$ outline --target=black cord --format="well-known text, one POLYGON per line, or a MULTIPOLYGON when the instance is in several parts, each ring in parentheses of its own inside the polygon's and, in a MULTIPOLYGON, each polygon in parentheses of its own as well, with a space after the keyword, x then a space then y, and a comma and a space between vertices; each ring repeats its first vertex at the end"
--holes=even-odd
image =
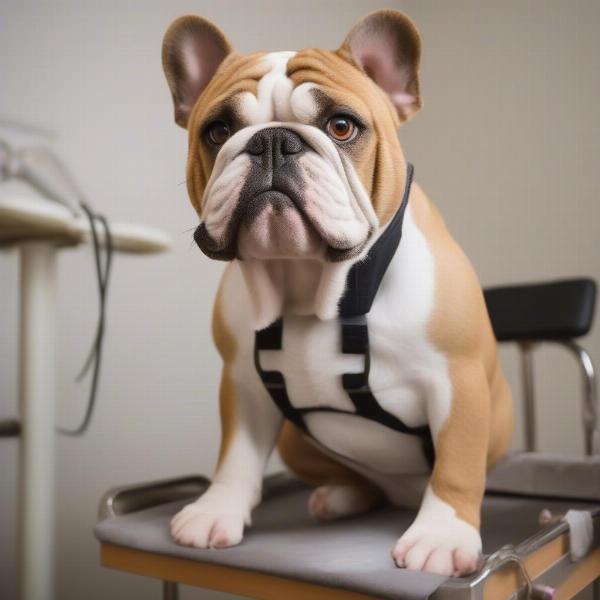
POLYGON ((66 435, 77 436, 85 433, 89 426, 96 402, 105 329, 106 313, 106 302, 113 250, 113 241, 109 226, 105 217, 92 211, 85 203, 81 202, 80 205, 89 221, 93 244, 99 299, 99 310, 95 336, 93 343, 87 358, 80 372, 77 376, 76 381, 80 381, 93 365, 91 386, 84 418, 79 426, 74 429, 67 429, 59 428, 59 432, 66 435), (102 254, 96 224, 96 220, 100 221, 104 230, 105 246, 106 250, 104 264, 102 264, 102 254))
POLYGON ((112 239, 106 219, 101 215, 93 213, 87 205, 81 204, 89 220, 94 246, 94 254, 98 284, 99 296, 99 318, 94 340, 84 364, 76 378, 77 382, 81 381, 88 371, 96 355, 96 350, 99 338, 101 343, 104 328, 104 317, 106 302, 106 296, 108 281, 112 259, 112 239), (101 257, 96 228, 95 219, 99 220, 103 225, 105 233, 106 257, 104 268, 102 270, 101 257))

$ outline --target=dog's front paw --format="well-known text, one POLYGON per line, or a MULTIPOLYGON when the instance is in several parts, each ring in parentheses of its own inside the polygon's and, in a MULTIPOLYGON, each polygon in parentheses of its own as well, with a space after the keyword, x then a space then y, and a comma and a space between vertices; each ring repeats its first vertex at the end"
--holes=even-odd
POLYGON ((239 544, 243 537, 244 526, 249 523, 249 510, 237 502, 233 491, 222 488, 217 489, 212 485, 207 492, 195 502, 187 505, 172 518, 170 528, 172 537, 178 544, 200 548, 225 548, 239 544))
POLYGON ((477 569, 479 559, 481 551, 481 538, 479 532, 471 525, 452 514, 441 520, 433 518, 429 519, 424 515, 419 515, 414 523, 399 540, 392 552, 392 557, 398 566, 414 570, 420 570, 447 576, 464 576, 473 572, 477 569))

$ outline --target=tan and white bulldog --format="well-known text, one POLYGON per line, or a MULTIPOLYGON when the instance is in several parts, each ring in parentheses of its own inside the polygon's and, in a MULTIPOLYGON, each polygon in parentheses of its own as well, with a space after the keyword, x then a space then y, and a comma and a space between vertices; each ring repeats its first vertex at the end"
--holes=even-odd
POLYGON ((223 360, 220 396, 222 439, 216 474, 207 492, 172 518, 171 532, 177 543, 204 548, 221 548, 238 544, 260 498, 264 466, 276 443, 286 465, 315 488, 308 508, 317 519, 333 519, 365 511, 384 499, 401 506, 421 506, 414 522, 391 551, 397 566, 459 576, 475 570, 481 549, 479 518, 487 468, 506 451, 512 434, 512 399, 497 356, 496 344, 476 274, 434 207, 415 183, 410 187, 406 162, 396 134, 398 127, 421 107, 419 79, 420 38, 411 20, 397 11, 385 10, 368 15, 356 25, 336 52, 317 49, 245 55, 236 53, 220 29, 203 18, 188 15, 175 21, 164 36, 163 65, 174 102, 176 123, 189 130, 188 192, 201 221, 194 239, 209 257, 228 261, 216 299, 213 320, 214 339, 223 360), (398 213, 405 194, 401 241, 387 267, 367 315, 369 355, 342 351, 339 309, 353 265, 370 260, 369 253, 398 213), (341 380, 345 374, 367 373, 372 413, 385 416, 379 420, 362 416, 341 380), (262 376, 274 371, 284 383, 290 407, 301 417, 295 425, 283 417, 262 376), (255 351, 256 332, 279 321, 280 346, 255 351), (405 433, 397 423, 413 431, 429 431, 435 453, 434 463, 428 462, 422 436, 405 433))

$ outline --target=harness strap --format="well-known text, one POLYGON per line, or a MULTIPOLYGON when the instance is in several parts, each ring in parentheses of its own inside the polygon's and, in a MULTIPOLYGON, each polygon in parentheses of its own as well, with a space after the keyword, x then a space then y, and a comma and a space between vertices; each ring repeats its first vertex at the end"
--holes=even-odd
POLYGON ((404 434, 416 435, 421 438, 425 455, 429 464, 433 467, 434 457, 434 448, 430 430, 427 425, 412 427, 407 425, 394 415, 384 410, 374 396, 369 386, 370 358, 369 340, 367 320, 365 314, 357 317, 341 318, 342 352, 346 354, 363 354, 365 359, 363 372, 357 373, 346 373, 342 375, 342 385, 352 401, 355 407, 357 415, 372 420, 404 434))
POLYGON ((410 194, 413 179, 414 167, 408 162, 407 167, 404 193, 399 207, 382 234, 372 246, 364 259, 355 263, 348 273, 345 292, 339 303, 339 316, 346 317, 365 315, 370 311, 382 279, 401 241, 403 221, 410 194))
POLYGON ((304 431, 308 432, 306 425, 301 415, 298 411, 292 404, 289 398, 283 374, 277 371, 271 371, 263 370, 260 364, 260 359, 259 352, 262 350, 282 350, 282 320, 279 319, 266 328, 256 332, 255 336, 254 357, 255 366, 261 379, 272 399, 283 415, 287 419, 304 431))
POLYGON ((370 310, 384 274, 400 243, 403 220, 411 188, 413 173, 413 166, 408 163, 404 194, 399 208, 383 233, 370 249, 365 259, 354 264, 348 274, 346 290, 339 304, 342 354, 364 355, 364 369, 360 373, 342 373, 342 385, 354 405, 355 412, 324 406, 295 408, 289 398, 283 374, 277 371, 263 370, 260 364, 260 350, 282 350, 283 324, 281 318, 255 334, 254 361, 258 373, 273 401, 285 417, 304 432, 311 436, 303 415, 318 412, 340 413, 369 419, 398 432, 421 438, 425 455, 430 466, 434 463, 434 448, 429 426, 411 427, 381 407, 374 396, 369 386, 370 358, 369 339, 366 315, 370 310))

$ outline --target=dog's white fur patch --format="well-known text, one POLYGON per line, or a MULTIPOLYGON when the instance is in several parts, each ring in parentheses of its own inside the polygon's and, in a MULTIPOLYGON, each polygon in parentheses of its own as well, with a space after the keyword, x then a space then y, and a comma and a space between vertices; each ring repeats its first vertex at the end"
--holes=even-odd
MULTIPOLYGON (((402 241, 388 268, 368 317, 371 357, 370 386, 380 406, 413 428, 430 422, 434 436, 449 416, 452 392, 446 359, 428 340, 427 328, 435 300, 435 276, 434 261, 425 239, 414 222, 409 204, 405 216, 402 241)), ((400 504, 417 504, 429 474, 419 438, 394 431, 373 421, 354 417, 320 412, 306 415, 306 419, 311 431, 322 447, 379 484, 392 502, 400 504), (405 482, 406 475, 415 476, 421 480, 415 493, 408 497, 405 482)), ((326 405, 339 409, 353 411, 353 406, 341 383, 341 373, 360 372, 363 367, 363 356, 341 354, 340 326, 337 320, 323 321, 315 317, 287 316, 284 321, 283 338, 284 352, 261 352, 262 368, 279 371, 284 375, 291 402, 298 407, 326 405)))
POLYGON ((233 208, 239 197, 244 184, 247 174, 250 169, 250 161, 247 155, 240 154, 224 166, 220 176, 211 181, 210 193, 204 193, 203 216, 203 221, 212 238, 216 240, 222 240, 226 233, 231 217, 233 208))
POLYGON ((272 121, 290 121, 294 120, 290 102, 293 88, 293 84, 286 74, 287 63, 296 53, 292 51, 280 51, 266 54, 262 59, 269 67, 269 71, 259 81, 256 95, 249 92, 240 95, 240 112, 249 125, 255 125, 272 121))
POLYGON ((446 576, 459 576, 467 574, 475 570, 482 547, 480 534, 474 527, 456 516, 454 509, 447 503, 436 496, 432 489, 428 486, 416 519, 406 532, 401 537, 391 554, 398 565, 414 570, 424 570, 446 576))
MULTIPOLYGON (((402 242, 385 275, 368 317, 371 354, 370 384, 379 404, 412 427, 431 423, 434 438, 449 415, 452 391, 446 360, 427 338, 427 326, 435 303, 435 275, 433 258, 424 237, 413 221, 409 203, 405 218, 402 242)), ((419 439, 393 431, 374 422, 350 416, 316 413, 306 417, 310 428, 324 450, 355 468, 382 488, 390 500, 398 504, 418 505, 428 478, 428 470, 419 439)), ((284 375, 291 402, 298 407, 326 405, 345 410, 354 409, 341 384, 341 373, 360 372, 363 367, 363 357, 340 354, 340 330, 338 320, 323 320, 315 316, 289 315, 284 320, 283 351, 261 351, 260 361, 263 368, 280 371, 284 375)), ((239 348, 236 364, 237 381, 243 386, 249 381, 254 382, 252 395, 263 396, 265 402, 272 402, 256 373, 253 361, 252 296, 256 290, 247 286, 242 273, 259 289, 264 281, 247 276, 245 261, 230 265, 223 296, 223 307, 228 329, 235 332, 239 348)))

